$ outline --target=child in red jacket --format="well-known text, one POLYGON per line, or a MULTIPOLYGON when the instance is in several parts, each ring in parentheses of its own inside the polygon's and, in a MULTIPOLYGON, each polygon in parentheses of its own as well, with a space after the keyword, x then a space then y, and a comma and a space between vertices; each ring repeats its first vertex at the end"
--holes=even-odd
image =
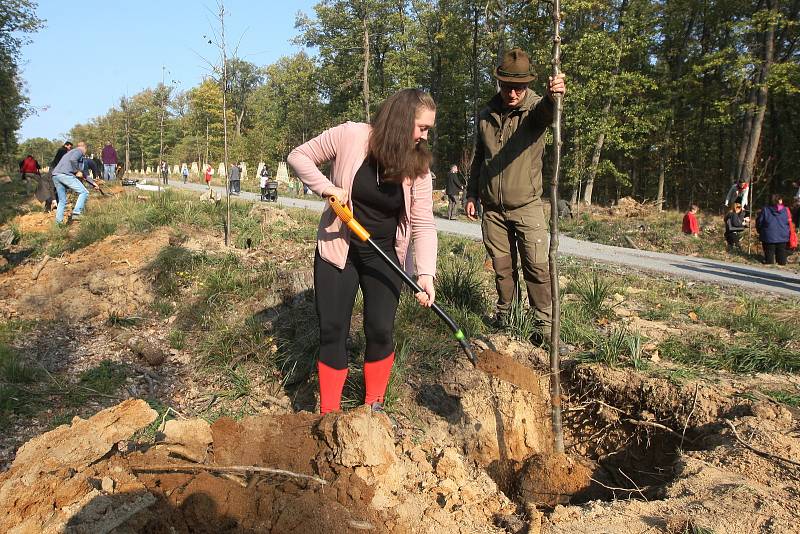
POLYGON ((685 215, 683 219, 682 229, 683 233, 692 235, 694 237, 699 237, 699 225, 695 214, 699 211, 699 207, 695 204, 692 204, 690 209, 685 215))

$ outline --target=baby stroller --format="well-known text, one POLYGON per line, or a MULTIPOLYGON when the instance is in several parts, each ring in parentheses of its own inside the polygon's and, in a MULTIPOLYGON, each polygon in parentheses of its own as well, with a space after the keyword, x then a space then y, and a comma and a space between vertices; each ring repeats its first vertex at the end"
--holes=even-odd
POLYGON ((278 182, 270 180, 266 182, 266 190, 265 201, 277 202, 278 194, 278 182))

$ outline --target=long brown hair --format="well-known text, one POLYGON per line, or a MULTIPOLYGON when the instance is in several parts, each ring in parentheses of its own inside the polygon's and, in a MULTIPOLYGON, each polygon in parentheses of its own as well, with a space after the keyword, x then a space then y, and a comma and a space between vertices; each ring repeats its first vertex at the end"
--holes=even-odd
POLYGON ((378 165, 384 181, 400 182, 406 177, 415 177, 428 173, 433 156, 423 139, 418 144, 414 144, 413 135, 416 115, 423 110, 436 111, 436 106, 429 93, 416 89, 406 89, 394 93, 381 104, 373 118, 368 148, 369 157, 378 165))

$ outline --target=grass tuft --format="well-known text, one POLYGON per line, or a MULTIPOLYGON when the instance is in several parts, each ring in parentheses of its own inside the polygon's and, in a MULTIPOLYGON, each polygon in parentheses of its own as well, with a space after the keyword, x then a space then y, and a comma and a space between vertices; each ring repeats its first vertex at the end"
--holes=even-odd
POLYGON ((582 276, 571 282, 566 288, 566 292, 577 295, 591 316, 595 318, 605 316, 609 312, 608 308, 604 303, 607 298, 614 292, 614 287, 610 280, 600 276, 596 271, 592 271, 591 276, 582 276))
POLYGON ((449 258, 441 263, 437 277, 437 295, 440 300, 450 305, 479 315, 485 313, 487 301, 481 275, 482 266, 466 257, 449 258))

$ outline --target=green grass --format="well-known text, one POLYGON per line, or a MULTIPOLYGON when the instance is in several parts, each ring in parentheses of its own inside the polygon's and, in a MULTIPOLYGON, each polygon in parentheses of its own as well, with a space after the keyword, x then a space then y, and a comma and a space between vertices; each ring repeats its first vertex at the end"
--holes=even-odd
POLYGON ((437 275, 436 286, 437 298, 451 306, 463 309, 479 315, 486 313, 487 301, 485 288, 482 278, 482 265, 462 255, 449 257, 440 262, 437 275))
POLYGON ((89 391, 105 395, 109 395, 116 392, 124 384, 129 373, 128 369, 125 365, 109 360, 103 360, 97 365, 81 373, 78 379, 78 384, 81 388, 85 388, 89 391))
POLYGON ((7 345, 0 343, 0 383, 13 384, 27 384, 36 381, 39 376, 38 368, 32 366, 26 363, 16 351, 7 345))
POLYGON ((762 393, 763 393, 775 401, 780 403, 795 407, 800 407, 800 393, 796 392, 791 392, 780 390, 763 390, 762 393))
POLYGON ((800 352, 790 349, 776 341, 756 334, 734 338, 728 342, 708 333, 679 337, 670 337, 660 343, 659 348, 661 356, 676 362, 713 369, 733 371, 739 373, 774 372, 800 372, 800 352))
POLYGON ((142 317, 130 316, 125 316, 121 315, 116 312, 112 312, 109 316, 106 322, 109 326, 122 327, 130 327, 138 325, 142 321, 142 317))
POLYGON ((0 184, 0 197, 4 200, 0 202, 0 225, 4 225, 20 213, 20 207, 25 196, 25 185, 19 178, 19 174, 13 172, 8 174, 12 177, 12 183, 0 184))
POLYGON ((182 330, 178 329, 174 329, 170 331, 168 339, 169 341, 169 345, 172 349, 179 350, 183 349, 185 347, 186 339, 186 335, 182 330))
POLYGON ((591 317, 598 318, 607 315, 610 311, 605 302, 616 290, 611 280, 598 274, 597 270, 593 270, 590 275, 584 275, 571 281, 566 288, 566 293, 576 294, 591 317))
POLYGON ((562 219, 559 224, 559 230, 570 236, 595 242, 619 246, 626 246, 621 237, 624 232, 623 225, 617 222, 612 222, 594 219, 589 213, 583 213, 573 219, 562 219))
POLYGON ((533 335, 542 330, 534 317, 533 310, 526 306, 525 302, 520 296, 519 292, 516 292, 512 300, 512 303, 508 314, 505 318, 504 329, 511 337, 521 341, 529 341, 533 335))
POLYGON ((598 332, 588 311, 584 306, 577 302, 571 301, 567 302, 562 302, 561 311, 561 340, 568 344, 580 347, 586 347, 593 344, 598 332))
POLYGON ((676 386, 680 386, 688 382, 694 381, 701 377, 701 372, 695 368, 677 367, 679 368, 659 369, 652 373, 653 376, 664 378, 668 380, 676 386))

